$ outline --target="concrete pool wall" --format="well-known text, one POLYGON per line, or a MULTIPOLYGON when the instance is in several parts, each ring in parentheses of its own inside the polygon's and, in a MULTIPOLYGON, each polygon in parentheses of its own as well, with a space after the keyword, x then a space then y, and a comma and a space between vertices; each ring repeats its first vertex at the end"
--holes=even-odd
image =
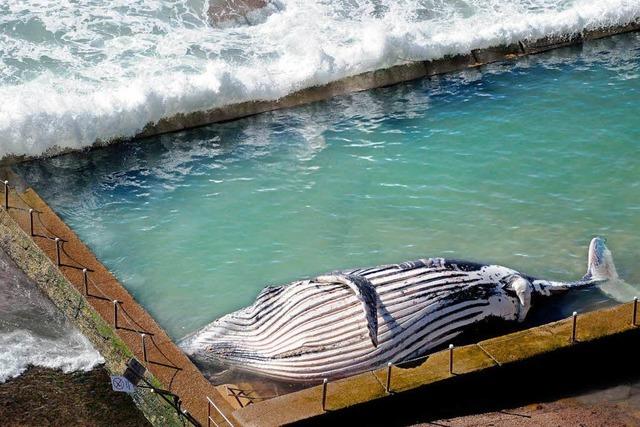
POLYGON ((437 60, 413 62, 351 76, 325 85, 312 87, 301 90, 274 101, 251 101, 209 110, 177 115, 157 122, 147 124, 135 138, 144 138, 220 122, 228 121, 283 108, 288 108, 328 99, 337 96, 359 91, 388 86, 409 81, 481 66, 496 62, 515 59, 521 56, 540 53, 550 50, 618 34, 640 30, 640 20, 625 25, 584 31, 580 33, 556 36, 533 40, 523 40, 512 44, 473 50, 470 54, 445 57, 437 60))
MULTIPOLYGON (((593 351, 607 352, 613 340, 623 347, 634 348, 639 333, 637 300, 608 309, 578 315, 572 318, 432 354, 409 365, 405 363, 372 371, 237 408, 222 394, 224 389, 214 387, 171 340, 163 330, 40 197, 9 170, 0 171, 0 179, 12 179, 8 194, 3 191, 0 206, 0 246, 45 292, 51 299, 90 340, 106 360, 106 367, 113 374, 121 375, 132 356, 147 366, 145 380, 156 392, 141 387, 135 392, 134 401, 154 425, 218 425, 269 426, 328 421, 344 411, 352 411, 376 401, 387 402, 422 393, 432 393, 444 384, 462 388, 473 383, 479 375, 492 379, 512 365, 522 374, 538 364, 541 357, 560 358, 567 354, 578 354, 583 364, 606 367, 593 351), (162 397, 179 398, 178 411, 162 397), (84 284, 83 267, 88 269, 90 280, 84 284), (54 236, 63 239, 56 242, 54 236)), ((385 411, 383 403, 378 410, 385 411)))
MULTIPOLYGON (((237 119, 279 109, 298 106, 328 99, 337 96, 396 84, 409 81, 478 67, 496 62, 513 60, 523 56, 540 53, 555 49, 610 36, 640 30, 640 19, 623 25, 587 30, 579 33, 551 36, 533 40, 523 40, 507 45, 476 49, 465 55, 447 56, 438 60, 411 62, 344 78, 324 85, 303 89, 277 100, 258 100, 229 105, 219 108, 180 114, 148 124, 132 139, 142 139, 168 133, 237 119)), ((8 156, 0 159, 0 165, 6 165, 31 159, 26 156, 8 156)), ((95 141, 94 148, 130 140, 126 138, 107 141, 95 141)), ((44 156, 52 156, 74 151, 70 149, 51 149, 44 156)))
POLYGON ((350 93, 388 86, 409 81, 463 70, 501 61, 512 60, 522 56, 540 53, 550 50, 618 34, 640 30, 640 20, 623 26, 589 30, 581 33, 544 38, 532 41, 524 40, 512 44, 473 50, 470 54, 445 57, 441 59, 430 61, 411 62, 384 69, 367 72, 335 81, 322 86, 317 86, 301 90, 274 101, 251 101, 209 110, 177 115, 170 118, 163 119, 156 123, 149 123, 135 138, 143 138, 219 122, 223 122, 283 108, 288 108, 328 99, 333 97, 350 93))
MULTIPOLYGON (((481 372, 491 376, 496 369, 514 364, 525 366, 545 355, 580 351, 585 345, 606 346, 610 338, 620 339, 631 347, 638 334, 631 320, 637 309, 637 304, 624 304, 612 309, 579 315, 577 319, 577 343, 571 343, 572 319, 561 321, 454 349, 454 370, 449 372, 449 354, 446 350, 428 357, 420 365, 409 368, 391 366, 392 377, 387 391, 388 369, 383 369, 328 383, 324 409, 322 405, 323 386, 314 387, 235 410, 222 395, 182 353, 162 329, 39 196, 8 169, 0 177, 11 181, 8 210, 0 200, 0 245, 92 342, 106 360, 107 367, 113 374, 122 374, 130 357, 147 362, 147 380, 159 390, 167 390, 182 401, 179 407, 187 411, 199 425, 237 425, 280 425, 327 418, 347 408, 359 407, 380 398, 391 399, 415 390, 422 392, 452 381, 464 386, 466 379, 481 372), (89 293, 84 289, 82 267, 88 268, 91 279, 89 293), (29 209, 35 209, 35 234, 31 230, 29 209), (59 266, 56 244, 61 245, 61 262, 59 266), (145 332, 148 348, 141 342, 141 332, 145 332), (120 309, 120 325, 113 316, 120 309), (53 235, 62 238, 58 244, 53 239, 53 235)), ((148 136, 245 116, 284 107, 299 105, 354 91, 383 86, 541 52, 587 40, 640 29, 639 22, 622 27, 593 31, 577 35, 544 39, 529 43, 522 42, 506 46, 475 51, 468 55, 430 62, 412 63, 353 77, 321 87, 307 89, 274 102, 253 102, 167 120, 149 127, 139 136, 148 136)), ((154 425, 181 425, 185 420, 157 393, 140 388, 133 398, 154 425)))

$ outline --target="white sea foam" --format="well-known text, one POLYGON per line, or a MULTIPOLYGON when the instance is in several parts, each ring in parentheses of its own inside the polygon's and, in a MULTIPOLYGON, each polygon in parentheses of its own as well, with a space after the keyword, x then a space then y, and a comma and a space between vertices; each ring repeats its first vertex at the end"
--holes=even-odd
POLYGON ((0 248, 0 383, 19 375, 31 365, 59 369, 68 372, 79 370, 89 370, 104 361, 88 340, 70 324, 62 313, 54 306, 10 259, 0 248))
POLYGON ((6 0, 0 4, 0 157, 10 154, 39 155, 53 148, 80 148, 101 140, 133 136, 148 123, 180 113, 197 111, 249 100, 273 100, 302 88, 322 84, 351 75, 412 60, 425 60, 518 40, 630 22, 640 16, 640 0, 365 0, 279 0, 278 9, 257 20, 255 25, 214 28, 205 19, 206 0, 144 0, 86 1, 74 8, 56 0, 6 0))
POLYGON ((35 366, 59 369, 65 372, 82 371, 89 371, 99 364, 104 363, 104 360, 83 335, 76 331, 71 331, 65 337, 47 338, 36 335, 26 330, 16 330, 5 333, 0 333, 0 383, 19 375, 30 366, 35 366))

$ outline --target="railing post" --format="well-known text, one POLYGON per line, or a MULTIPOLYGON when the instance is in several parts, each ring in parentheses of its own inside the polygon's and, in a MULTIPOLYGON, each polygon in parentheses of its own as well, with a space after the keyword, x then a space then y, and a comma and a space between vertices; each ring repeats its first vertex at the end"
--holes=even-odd
POLYGON ((118 305, 119 301, 117 300, 113 300, 113 304, 114 308, 113 316, 114 328, 117 329, 118 329, 118 305))
POLYGON ((30 223, 30 235, 33 236, 34 236, 34 221, 33 214, 34 210, 31 208, 29 209, 30 223))
POLYGON ((389 394, 391 393, 391 381, 392 367, 392 363, 388 361, 387 368, 386 386, 385 388, 386 393, 389 394))
POLYGON ((58 237, 55 238, 56 250, 56 258, 57 266, 61 266, 60 246, 60 238, 58 237))
POLYGON ((454 346, 455 345, 451 344, 449 346, 449 374, 452 375, 453 375, 453 363, 454 365, 453 352, 454 346))
POLYGON ((143 355, 143 359, 146 364, 148 361, 147 356, 146 345, 145 340, 146 334, 142 333, 141 336, 142 349, 143 355))
POLYGON ((327 387, 328 381, 326 378, 323 380, 322 397, 322 410, 325 411, 326 411, 326 405, 327 387))
POLYGON ((576 341, 577 318, 577 314, 578 314, 575 310, 572 315, 572 328, 571 343, 575 343, 576 341))
POLYGON ((10 183, 6 180, 2 183, 4 183, 4 190, 5 194, 4 195, 4 206, 6 211, 8 211, 9 203, 9 189, 8 184, 10 183))
POLYGON ((83 268, 83 280, 85 295, 87 296, 89 295, 88 288, 88 272, 87 268, 83 268))
POLYGON ((638 301, 638 297, 634 297, 633 309, 632 320, 632 326, 636 326, 637 316, 638 301))
POLYGON ((211 427, 211 405, 208 399, 207 400, 207 427, 211 427))

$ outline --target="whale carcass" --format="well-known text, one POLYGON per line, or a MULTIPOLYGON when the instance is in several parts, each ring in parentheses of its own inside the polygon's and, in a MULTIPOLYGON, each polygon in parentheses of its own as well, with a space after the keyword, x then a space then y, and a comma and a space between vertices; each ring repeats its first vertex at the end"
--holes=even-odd
POLYGON ((344 377, 383 366, 389 362, 397 363, 424 355, 431 349, 448 342, 474 324, 491 317, 516 322, 524 321, 534 299, 593 284, 617 277, 611 255, 602 238, 593 238, 589 248, 587 275, 574 282, 558 282, 534 278, 505 267, 439 258, 431 258, 397 264, 337 272, 280 286, 264 288, 252 305, 223 317, 184 339, 181 345, 188 355, 198 363, 216 362, 274 378, 292 381, 311 381, 344 377))

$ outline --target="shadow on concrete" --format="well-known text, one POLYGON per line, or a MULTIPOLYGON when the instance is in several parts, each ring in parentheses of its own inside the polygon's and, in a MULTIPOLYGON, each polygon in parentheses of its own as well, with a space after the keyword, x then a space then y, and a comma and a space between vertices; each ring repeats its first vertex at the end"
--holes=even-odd
POLYGON ((631 383, 640 380, 640 366, 637 362, 637 350, 629 344, 640 338, 640 328, 623 334, 561 350, 526 361, 493 368, 456 378, 440 384, 433 384, 427 389, 420 389, 344 410, 303 423, 305 425, 328 425, 339 424, 401 426, 418 423, 427 423, 448 418, 492 412, 499 412, 525 416, 509 410, 532 403, 548 402, 618 385, 631 383))

